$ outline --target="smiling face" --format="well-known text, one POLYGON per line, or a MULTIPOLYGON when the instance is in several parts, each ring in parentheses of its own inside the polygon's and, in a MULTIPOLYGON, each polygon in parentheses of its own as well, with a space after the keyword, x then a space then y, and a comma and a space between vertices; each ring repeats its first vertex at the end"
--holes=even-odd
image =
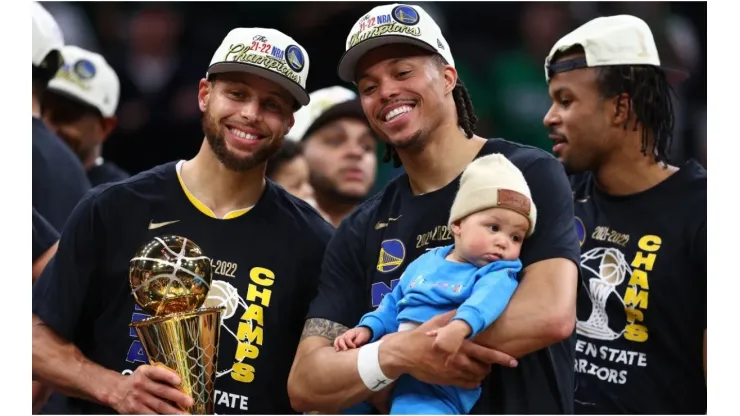
POLYGON ((277 84, 255 75, 244 73, 225 73, 219 75, 213 81, 201 80, 199 87, 199 103, 203 116, 203 128, 208 142, 219 161, 230 170, 244 172, 264 163, 281 148, 285 136, 293 125, 293 108, 295 100, 288 92, 277 84))
POLYGON ((458 75, 450 65, 440 65, 431 53, 419 48, 405 44, 391 44, 371 50, 359 60, 356 71, 356 79, 363 109, 373 129, 381 138, 397 149, 423 148, 430 132, 434 131, 447 121, 449 112, 446 99, 454 87, 458 75))

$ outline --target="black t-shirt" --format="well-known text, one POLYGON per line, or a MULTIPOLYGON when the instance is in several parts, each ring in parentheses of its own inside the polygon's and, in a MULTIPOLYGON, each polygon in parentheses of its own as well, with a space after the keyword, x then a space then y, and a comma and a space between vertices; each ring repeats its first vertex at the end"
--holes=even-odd
MULTIPOLYGON (((205 214, 189 201, 180 183, 175 163, 169 163, 114 184, 102 185, 90 191, 70 216, 69 225, 62 233, 59 251, 33 288, 33 312, 61 336, 75 343, 85 356, 106 368, 128 375, 147 359, 131 323, 148 317, 134 302, 128 278, 129 262, 138 249, 158 236, 179 235, 192 240, 212 259, 214 278, 208 297, 215 296, 227 309, 223 316, 216 388, 216 414, 293 414, 287 393, 287 380, 310 300, 316 294, 322 256, 334 229, 310 206, 269 181, 259 202, 247 213, 228 220, 216 219, 205 214), (252 343, 247 357, 237 356, 237 335, 240 342, 252 343), (256 325, 255 329, 244 331, 245 325, 256 325), (250 319, 262 313, 262 319, 250 319)), ((111 413, 112 409, 71 398, 67 406, 72 413, 111 413)))
POLYGON ((32 208, 32 221, 33 235, 32 242, 33 262, 40 257, 59 240, 59 233, 37 212, 35 208, 32 208))
POLYGON ((52 132, 48 129, 42 120, 34 117, 32 135, 33 149, 32 170, 32 205, 55 229, 61 231, 69 215, 80 200, 91 187, 81 163, 75 154, 52 132))
POLYGON ((104 161, 101 164, 94 166, 87 171, 87 176, 90 182, 93 187, 103 184, 121 181, 130 177, 130 175, 119 167, 114 163, 109 161, 104 161))
POLYGON ((706 327, 706 249, 707 181, 706 171, 696 162, 690 160, 679 171, 651 189, 637 194, 621 197, 610 196, 599 190, 591 174, 583 174, 572 178, 575 201, 576 226, 582 247, 581 261, 582 279, 578 294, 575 409, 577 413, 706 414, 706 387, 703 370, 703 334, 706 327))
MULTIPOLYGON (((362 316, 378 306, 383 296, 394 288, 407 265, 429 249, 451 244, 453 240, 448 224, 450 210, 459 185, 459 178, 437 191, 415 196, 410 189, 407 174, 402 174, 343 220, 328 247, 324 260, 318 296, 312 302, 307 318, 322 318, 353 328, 362 316)), ((541 150, 499 139, 492 139, 485 144, 477 157, 500 152, 524 173, 538 210, 538 219, 535 234, 524 242, 520 258, 524 266, 549 258, 565 258, 577 263, 579 252, 578 241, 573 224, 573 205, 570 187, 562 165, 550 155, 541 150)), ((573 413, 573 365, 575 336, 566 340, 521 358, 516 369, 496 367, 484 383, 482 395, 472 412, 476 414, 507 413, 523 414, 528 413, 573 413)))

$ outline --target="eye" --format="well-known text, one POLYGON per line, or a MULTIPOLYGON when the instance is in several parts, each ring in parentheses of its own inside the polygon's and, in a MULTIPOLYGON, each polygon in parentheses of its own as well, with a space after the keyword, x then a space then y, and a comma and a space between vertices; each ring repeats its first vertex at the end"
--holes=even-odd
POLYGON ((512 235, 512 241, 517 242, 517 243, 521 241, 522 239, 523 238, 519 235, 515 234, 516 235, 512 235))
POLYGON ((270 100, 265 103, 265 108, 272 111, 279 111, 281 110, 281 106, 276 102, 272 100, 270 100))
POLYGON ((239 100, 244 98, 245 96, 245 94, 243 92, 235 90, 233 90, 229 92, 229 96, 235 99, 239 100))
POLYGON ((367 85, 362 88, 362 94, 364 95, 368 95, 375 91, 375 89, 378 87, 374 85, 367 85))
POLYGON ((500 229, 498 225, 496 224, 489 226, 489 228, 490 228, 492 232, 498 232, 500 229))
POLYGON ((566 98, 562 98, 558 101, 561 106, 565 108, 568 108, 572 102, 572 100, 566 98))
POLYGON ((410 70, 406 70, 404 71, 399 71, 397 76, 399 77, 397 78, 404 78, 411 74, 412 71, 410 70))

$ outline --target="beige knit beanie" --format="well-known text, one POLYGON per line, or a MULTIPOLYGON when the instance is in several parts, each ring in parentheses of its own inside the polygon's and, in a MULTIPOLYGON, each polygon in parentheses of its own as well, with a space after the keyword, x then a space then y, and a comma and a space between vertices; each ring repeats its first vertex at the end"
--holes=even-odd
POLYGON ((458 220, 480 211, 495 207, 510 209, 523 215, 529 219, 530 225, 527 237, 534 232, 537 214, 536 208, 532 200, 530 190, 522 173, 517 167, 501 154, 491 154, 477 159, 470 163, 463 173, 460 182, 460 186, 451 209, 449 225, 458 220))

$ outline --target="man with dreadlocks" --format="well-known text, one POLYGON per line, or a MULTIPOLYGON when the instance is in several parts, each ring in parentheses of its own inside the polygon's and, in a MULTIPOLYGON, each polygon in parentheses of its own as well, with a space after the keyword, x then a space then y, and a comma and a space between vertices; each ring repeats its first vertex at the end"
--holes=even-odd
POLYGON ((651 30, 644 21, 629 15, 596 18, 557 41, 546 61, 546 77, 553 103, 544 120, 555 146, 553 150, 572 178, 575 201, 576 227, 582 248, 581 263, 583 274, 578 295, 577 321, 575 413, 706 414, 706 260, 707 172, 693 159, 676 168, 666 160, 675 121, 671 101, 671 84, 687 74, 662 68, 651 30))
MULTIPOLYGON (((356 83, 364 112, 376 134, 386 143, 388 156, 407 170, 353 212, 340 225, 325 254, 318 295, 312 302, 288 383, 289 394, 294 410, 344 411, 364 401, 372 402, 381 411, 394 380, 407 374, 425 383, 483 389, 472 413, 552 414, 573 412, 574 334, 579 248, 573 221, 573 203, 568 179, 561 164, 547 152, 499 139, 487 140, 475 135, 476 119, 468 92, 458 77, 450 48, 435 21, 419 6, 395 4, 376 7, 358 21, 347 39, 347 49, 339 65, 339 75, 342 80, 356 83), (448 220, 462 172, 472 160, 491 154, 503 154, 523 173, 538 211, 537 229, 521 250, 522 270, 517 291, 497 321, 475 338, 466 340, 446 366, 447 355, 434 349, 434 339, 425 333, 446 325, 455 312, 437 315, 415 329, 398 331, 361 347, 337 352, 332 344, 336 336, 357 325, 363 315, 374 309, 397 284, 407 266, 426 251, 454 243, 448 220)), ((516 193, 502 192, 496 194, 498 200, 512 205, 522 201, 516 193)), ((437 282, 452 293, 462 288, 437 282)), ((492 235, 498 230, 496 222, 489 223, 492 235)), ((418 284, 427 284, 422 279, 407 279, 418 284)))

